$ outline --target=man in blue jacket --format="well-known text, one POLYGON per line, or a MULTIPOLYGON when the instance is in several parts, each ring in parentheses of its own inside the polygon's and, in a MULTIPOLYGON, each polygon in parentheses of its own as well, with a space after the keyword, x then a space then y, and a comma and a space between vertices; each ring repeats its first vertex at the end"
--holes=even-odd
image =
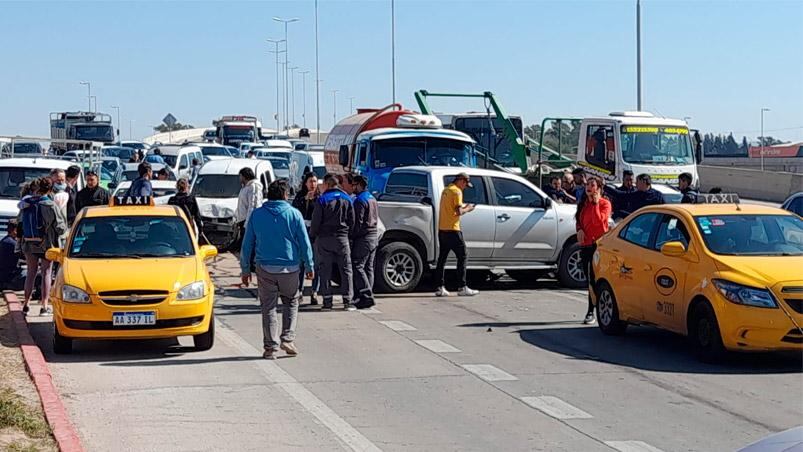
MULTIPOLYGON (((251 283, 251 266, 250 257, 255 249, 256 270, 258 286, 258 293, 262 308, 264 359, 274 359, 280 348, 291 356, 297 355, 298 351, 294 343, 300 295, 299 278, 298 274, 302 266, 308 269, 314 268, 312 250, 302 215, 287 202, 289 190, 286 180, 278 180, 271 183, 268 188, 268 201, 252 212, 245 233, 240 254, 242 282, 245 287, 251 283), (278 297, 282 299, 283 311, 281 336, 279 332, 277 313, 278 297)), ((313 271, 307 271, 307 279, 313 278, 313 271)))

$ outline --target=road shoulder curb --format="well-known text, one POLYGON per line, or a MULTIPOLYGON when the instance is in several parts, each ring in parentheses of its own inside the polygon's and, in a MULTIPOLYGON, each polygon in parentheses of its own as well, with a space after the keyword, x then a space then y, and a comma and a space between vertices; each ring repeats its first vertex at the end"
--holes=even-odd
POLYGON ((36 344, 31 335, 25 317, 22 312, 22 306, 14 293, 6 291, 2 293, 7 303, 18 338, 19 344, 28 373, 33 381, 41 402, 46 419, 51 428, 52 433, 61 452, 83 452, 84 450, 77 432, 69 418, 65 407, 54 384, 48 367, 41 350, 36 344))

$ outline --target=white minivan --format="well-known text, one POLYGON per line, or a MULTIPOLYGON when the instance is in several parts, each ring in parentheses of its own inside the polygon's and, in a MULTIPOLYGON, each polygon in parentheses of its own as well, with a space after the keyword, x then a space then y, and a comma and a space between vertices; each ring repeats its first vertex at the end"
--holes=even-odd
POLYGON ((162 145, 151 149, 150 153, 154 153, 158 149, 160 154, 171 171, 179 178, 184 177, 191 178, 191 170, 192 160, 195 159, 202 165, 204 161, 204 157, 200 147, 193 145, 188 146, 174 145, 162 145))
POLYGON ((324 159, 323 145, 311 145, 304 151, 294 151, 291 157, 289 171, 289 184, 293 190, 298 190, 302 182, 305 172, 311 171, 316 174, 319 180, 322 180, 327 172, 324 159))

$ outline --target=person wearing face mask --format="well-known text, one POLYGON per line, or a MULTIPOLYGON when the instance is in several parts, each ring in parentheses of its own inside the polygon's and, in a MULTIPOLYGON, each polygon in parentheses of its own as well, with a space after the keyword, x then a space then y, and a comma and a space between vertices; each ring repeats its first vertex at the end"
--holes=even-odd
POLYGON ((52 186, 51 198, 56 207, 61 211, 63 217, 67 218, 67 205, 69 201, 69 194, 67 193, 66 172, 62 169, 55 169, 51 170, 50 175, 52 186))

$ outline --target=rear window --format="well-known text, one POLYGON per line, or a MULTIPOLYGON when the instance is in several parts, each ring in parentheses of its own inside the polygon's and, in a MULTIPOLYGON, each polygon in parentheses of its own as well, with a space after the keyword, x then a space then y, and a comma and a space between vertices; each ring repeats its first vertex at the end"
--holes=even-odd
POLYGON ((22 185, 34 179, 49 176, 50 168, 32 168, 10 167, 2 167, 0 170, 0 198, 7 199, 19 199, 22 185))
POLYGON ((390 174, 384 192, 388 194, 398 195, 425 196, 428 194, 428 175, 417 173, 395 172, 390 174))

